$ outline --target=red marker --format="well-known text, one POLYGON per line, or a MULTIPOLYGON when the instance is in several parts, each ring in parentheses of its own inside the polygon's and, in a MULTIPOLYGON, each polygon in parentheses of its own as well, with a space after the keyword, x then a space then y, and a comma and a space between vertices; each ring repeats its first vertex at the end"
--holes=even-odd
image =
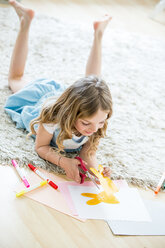
POLYGON ((46 178, 47 177, 34 166, 32 164, 28 164, 29 168, 34 171, 37 175, 41 177, 42 179, 47 180, 48 184, 54 188, 55 189, 59 188, 58 187, 54 182, 46 178))

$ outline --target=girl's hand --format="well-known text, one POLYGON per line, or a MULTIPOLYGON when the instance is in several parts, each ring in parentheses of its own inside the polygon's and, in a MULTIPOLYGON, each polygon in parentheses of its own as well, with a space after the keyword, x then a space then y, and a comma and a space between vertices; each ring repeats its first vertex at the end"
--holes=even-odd
MULTIPOLYGON (((102 172, 104 177, 110 177, 111 175, 111 171, 110 167, 103 167, 103 171, 102 172)), ((96 177, 96 175, 91 171, 90 170, 90 174, 96 177)), ((95 167, 94 166, 94 168, 95 168, 95 167)))
POLYGON ((104 177, 110 177, 111 176, 111 172, 110 167, 103 167, 103 173, 104 177))
MULTIPOLYGON (((62 166, 64 169, 66 173, 66 176, 70 179, 74 180, 75 182, 80 183, 81 181, 80 173, 78 167, 78 165, 81 163, 76 159, 75 159, 63 157, 63 159, 61 159, 61 161, 63 164, 63 166, 62 166)), ((87 162, 83 161, 85 164, 86 166, 86 163, 87 162)))
MULTIPOLYGON (((111 173, 110 167, 103 167, 103 172, 102 172, 104 177, 109 177, 110 179, 111 173)), ((100 185, 100 182, 98 177, 91 171, 90 170, 90 174, 94 176, 96 179, 95 178, 96 183, 100 185)))

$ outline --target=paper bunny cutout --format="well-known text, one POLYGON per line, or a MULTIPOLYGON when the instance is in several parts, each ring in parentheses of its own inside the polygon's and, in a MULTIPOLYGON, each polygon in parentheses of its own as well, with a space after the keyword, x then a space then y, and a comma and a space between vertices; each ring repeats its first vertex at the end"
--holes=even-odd
POLYGON ((102 186, 107 195, 107 196, 111 196, 113 193, 118 192, 118 189, 111 179, 108 177, 104 177, 102 171, 103 173, 103 166, 101 165, 99 165, 99 169, 98 171, 94 168, 90 168, 90 169, 98 178, 100 182, 100 183, 102 186))

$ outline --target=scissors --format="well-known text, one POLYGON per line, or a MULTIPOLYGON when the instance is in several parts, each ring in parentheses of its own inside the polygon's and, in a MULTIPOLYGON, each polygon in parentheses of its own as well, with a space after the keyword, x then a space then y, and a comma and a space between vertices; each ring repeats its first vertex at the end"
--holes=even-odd
POLYGON ((88 171, 84 163, 83 164, 83 160, 79 157, 77 156, 74 158, 80 161, 80 164, 78 165, 80 168, 81 169, 80 173, 81 181, 81 185, 83 183, 86 177, 90 178, 97 188, 100 189, 94 178, 95 177, 91 175, 88 171))

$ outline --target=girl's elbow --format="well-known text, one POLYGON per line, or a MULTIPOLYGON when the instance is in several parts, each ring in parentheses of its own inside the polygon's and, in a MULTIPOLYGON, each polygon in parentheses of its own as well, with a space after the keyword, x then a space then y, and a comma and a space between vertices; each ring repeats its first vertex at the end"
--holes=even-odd
POLYGON ((39 155, 39 154, 40 146, 39 148, 36 144, 35 146, 35 150, 38 155, 39 155))

